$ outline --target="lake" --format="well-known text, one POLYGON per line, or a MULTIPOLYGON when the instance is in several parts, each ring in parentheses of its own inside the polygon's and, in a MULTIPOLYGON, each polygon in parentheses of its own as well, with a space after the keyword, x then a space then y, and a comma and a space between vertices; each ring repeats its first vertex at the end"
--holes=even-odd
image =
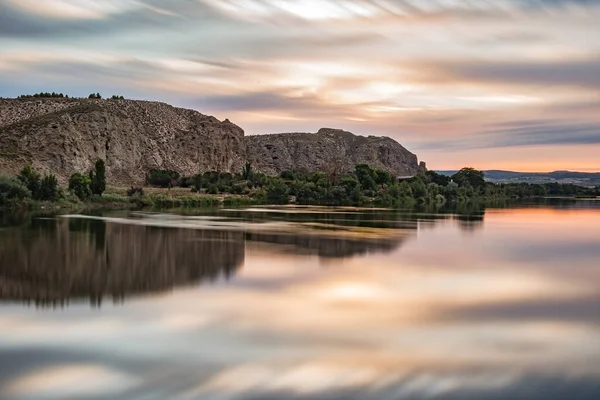
POLYGON ((524 204, 501 208, 468 208, 432 211, 307 207, 266 207, 158 212, 111 212, 86 215, 3 215, 0 227, 0 398, 8 400, 37 399, 412 399, 600 399, 600 201, 556 202, 541 205, 524 204))

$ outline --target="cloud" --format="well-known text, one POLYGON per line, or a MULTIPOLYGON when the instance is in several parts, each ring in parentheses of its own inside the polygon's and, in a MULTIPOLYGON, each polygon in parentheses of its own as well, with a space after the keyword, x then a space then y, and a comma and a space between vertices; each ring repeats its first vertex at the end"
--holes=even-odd
POLYGON ((458 81, 507 84, 525 86, 537 85, 547 86, 577 86, 588 89, 592 88, 600 89, 600 75, 599 70, 600 56, 577 60, 559 61, 555 60, 522 62, 486 62, 476 61, 448 62, 440 61, 425 68, 435 75, 438 81, 454 82, 458 81))
POLYGON ((536 321, 557 321, 565 323, 600 325, 600 296, 589 296, 570 299, 560 299, 555 297, 513 301, 490 304, 482 304, 470 306, 464 306, 457 309, 445 309, 434 319, 442 321, 448 319, 455 321, 467 320, 472 323, 476 321, 480 322, 487 321, 508 321, 512 322, 523 321, 531 322, 536 321))
POLYGON ((434 140, 420 145, 423 149, 470 149, 514 147, 541 145, 595 145, 600 144, 600 121, 585 123, 571 123, 549 119, 543 120, 508 121, 486 130, 465 134, 459 137, 451 139, 434 140))
POLYGON ((139 29, 149 29, 166 28, 175 24, 189 23, 192 19, 198 22, 219 17, 208 8, 180 0, 173 1, 169 10, 162 9, 159 2, 145 0, 113 3, 113 8, 107 10, 97 7, 91 10, 75 3, 68 9, 62 11, 52 9, 57 5, 66 3, 54 0, 54 4, 44 3, 47 7, 42 8, 38 2, 26 2, 26 7, 13 0, 0 3, 0 37, 24 38, 29 37, 44 40, 60 37, 72 40, 74 34, 89 36, 102 36, 111 35, 117 32, 139 29), (69 10, 80 10, 76 18, 69 14, 69 10), (52 14, 45 13, 45 9, 53 11, 52 14))

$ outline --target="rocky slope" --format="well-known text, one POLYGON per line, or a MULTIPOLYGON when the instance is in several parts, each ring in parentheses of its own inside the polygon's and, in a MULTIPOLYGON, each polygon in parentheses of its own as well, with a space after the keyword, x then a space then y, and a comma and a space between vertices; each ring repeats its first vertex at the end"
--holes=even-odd
POLYGON ((106 161, 108 183, 114 185, 144 184, 146 172, 153 168, 176 170, 183 175, 191 175, 203 171, 238 172, 246 161, 251 162, 256 170, 271 175, 279 175, 283 170, 302 171, 346 172, 353 169, 356 164, 363 163, 386 170, 397 176, 413 175, 426 168, 424 163, 419 164, 416 156, 392 139, 386 137, 358 136, 346 131, 324 128, 315 133, 293 133, 249 136, 245 138, 243 130, 227 120, 222 122, 211 116, 157 102, 126 100, 32 98, 28 99, 0 99, 0 173, 13 175, 28 164, 42 173, 54 173, 64 183, 73 172, 88 172, 99 157, 106 161))
POLYGON ((410 152, 393 139, 387 137, 363 136, 358 136, 346 131, 326 128, 322 128, 316 133, 288 133, 246 136, 247 157, 256 170, 271 175, 277 175, 286 170, 304 172, 322 171, 341 172, 353 170, 356 164, 365 163, 375 168, 381 168, 398 177, 413 175, 425 169, 425 163, 419 164, 416 155, 410 152))
POLYGON ((113 184, 127 184, 142 183, 148 170, 152 168, 172 169, 188 175, 207 170, 239 171, 245 161, 244 131, 227 120, 222 122, 211 116, 204 115, 196 111, 172 107, 164 103, 128 100, 51 99, 0 99, 0 172, 7 174, 17 173, 24 165, 29 164, 43 173, 53 172, 64 182, 72 172, 88 172, 97 158, 106 160, 108 181, 113 184))

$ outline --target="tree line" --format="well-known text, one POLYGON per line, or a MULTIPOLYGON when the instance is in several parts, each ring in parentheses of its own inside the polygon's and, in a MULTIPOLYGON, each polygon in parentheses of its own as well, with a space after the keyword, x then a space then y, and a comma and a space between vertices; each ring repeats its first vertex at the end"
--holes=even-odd
POLYGON ((154 169, 149 171, 146 180, 148 185, 166 188, 176 187, 191 188, 192 192, 214 194, 248 194, 257 201, 273 204, 286 204, 293 199, 298 204, 331 205, 365 205, 398 206, 417 202, 426 204, 467 201, 474 199, 493 199, 539 197, 550 195, 593 196, 600 195, 600 187, 586 188, 569 184, 495 184, 486 181, 483 172, 467 166, 451 176, 445 176, 432 171, 425 172, 408 179, 397 179, 387 171, 372 168, 366 164, 356 164, 354 171, 343 174, 328 174, 323 172, 307 173, 283 171, 277 178, 253 171, 251 164, 247 163, 240 172, 232 174, 214 171, 203 172, 192 176, 181 176, 177 171, 154 169))
MULTIPOLYGON (((38 92, 40 93, 20 95, 16 99, 40 98, 63 98, 70 99, 68 98, 79 99, 83 99, 83 97, 71 97, 62 93, 51 92, 38 92)), ((103 99, 102 95, 99 93, 92 93, 86 98, 91 99, 103 99)), ((124 100, 125 98, 124 96, 115 94, 110 97, 105 98, 107 99, 114 100, 124 100)))
POLYGON ((58 180, 54 174, 47 174, 42 177, 35 169, 30 166, 25 166, 16 177, 0 176, 0 208, 22 208, 27 206, 28 202, 32 200, 39 201, 56 202, 65 199, 68 195, 72 195, 83 201, 89 200, 92 195, 96 195, 101 196, 106 188, 106 181, 105 164, 103 160, 98 159, 95 164, 94 169, 90 170, 88 174, 75 173, 69 178, 67 193, 65 193, 59 185, 58 180))
MULTIPOLYGON (((309 205, 356 206, 371 206, 399 207, 421 204, 427 205, 501 199, 552 196, 600 196, 600 186, 589 188, 568 184, 551 183, 539 184, 518 183, 496 184, 487 182, 483 172, 472 168, 464 168, 451 176, 445 176, 430 170, 407 179, 398 179, 386 171, 373 168, 366 164, 357 164, 353 171, 341 174, 320 172, 308 173, 304 172, 284 171, 278 176, 271 176, 255 171, 250 163, 246 163, 240 171, 235 173, 212 171, 201 172, 191 176, 183 176, 175 170, 151 169, 146 176, 146 185, 170 189, 174 187, 188 188, 192 194, 231 195, 230 200, 267 204, 286 204, 290 202, 309 205)), ((30 166, 24 167, 16 177, 0 176, 0 208, 26 206, 30 200, 54 202, 62 200, 85 201, 100 199, 106 188, 106 170, 104 161, 98 158, 93 169, 86 174, 77 172, 70 176, 66 193, 60 186, 55 175, 49 174, 42 176, 30 166)), ((142 187, 133 187, 126 192, 132 203, 144 205, 148 199, 142 187)), ((191 204, 197 204, 197 199, 207 198, 200 196, 187 197, 191 204)))

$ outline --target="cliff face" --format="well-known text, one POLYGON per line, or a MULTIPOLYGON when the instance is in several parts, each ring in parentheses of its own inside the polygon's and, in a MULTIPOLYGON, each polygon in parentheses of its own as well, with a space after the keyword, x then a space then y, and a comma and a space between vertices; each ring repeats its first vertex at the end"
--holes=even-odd
POLYGON ((117 185, 142 184, 148 170, 154 168, 175 170, 184 175, 192 175, 202 171, 239 172, 246 161, 251 162, 256 170, 271 175, 277 175, 286 170, 307 172, 320 171, 342 172, 353 170, 356 164, 363 163, 386 170, 396 176, 409 176, 425 169, 424 163, 419 164, 416 156, 389 137, 358 136, 346 131, 324 128, 315 133, 293 133, 262 135, 244 137, 244 130, 227 120, 222 122, 211 116, 157 102, 122 100, 33 98, 29 99, 0 99, 0 173, 15 175, 26 165, 31 165, 41 173, 54 173, 64 183, 73 172, 88 172, 98 158, 106 160, 108 184, 117 185))
POLYGON ((426 169, 424 163, 419 164, 416 155, 410 152, 393 139, 387 137, 363 136, 358 136, 346 131, 326 128, 322 128, 316 133, 288 133, 246 136, 247 157, 256 170, 271 175, 277 175, 286 170, 306 172, 325 171, 334 171, 341 172, 353 170, 356 164, 363 163, 367 164, 374 168, 380 168, 389 172, 397 177, 413 175, 426 169))
POLYGON ((108 181, 113 184, 127 184, 142 183, 148 170, 152 168, 171 169, 186 175, 192 175, 199 171, 216 170, 227 172, 239 171, 245 161, 244 131, 227 120, 223 122, 195 111, 173 107, 163 103, 143 101, 124 100, 56 99, 12 99, 0 101, 0 173, 15 174, 28 163, 42 173, 55 173, 63 182, 74 172, 86 172, 91 169, 96 159, 101 158, 106 161, 108 181))

